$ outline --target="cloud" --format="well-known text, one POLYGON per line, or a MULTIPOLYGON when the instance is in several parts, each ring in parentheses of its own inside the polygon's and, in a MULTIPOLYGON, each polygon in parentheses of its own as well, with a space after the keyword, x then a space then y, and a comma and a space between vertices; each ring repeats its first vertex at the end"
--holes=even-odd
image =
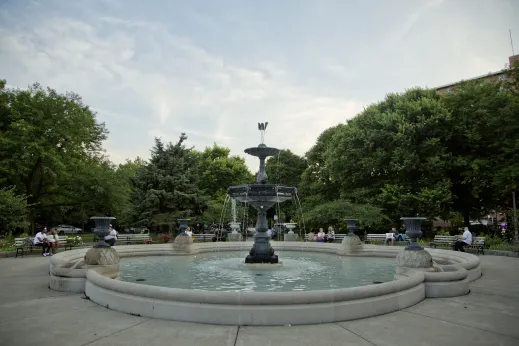
MULTIPOLYGON (((267 135, 267 144, 275 144, 302 154, 312 146, 320 132, 355 115, 362 107, 362 102, 331 97, 310 92, 290 81, 286 70, 272 61, 260 61, 246 65, 231 64, 224 57, 210 52, 189 38, 171 33, 164 24, 104 16, 94 21, 87 22, 75 18, 51 17, 44 19, 33 29, 27 32, 5 27, 0 29, 0 45, 4 47, 2 58, 14 59, 20 73, 14 82, 21 83, 39 81, 60 91, 71 90, 78 92, 98 113, 99 119, 106 122, 110 135, 107 145, 107 153, 117 163, 136 156, 147 157, 155 136, 175 142, 180 132, 186 132, 191 143, 201 150, 214 142, 230 147, 233 154, 243 155, 243 148, 259 144, 259 134, 255 134, 257 122, 269 121, 271 125, 267 135)), ((254 171, 257 164, 252 157, 246 160, 254 171)))

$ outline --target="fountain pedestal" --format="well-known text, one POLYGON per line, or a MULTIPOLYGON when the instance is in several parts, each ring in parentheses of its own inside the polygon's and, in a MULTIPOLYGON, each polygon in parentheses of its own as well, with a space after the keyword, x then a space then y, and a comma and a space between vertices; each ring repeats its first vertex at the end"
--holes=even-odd
POLYGON ((258 211, 257 233, 254 236, 254 242, 253 246, 245 260, 245 263, 249 264, 252 263, 278 263, 278 256, 274 254, 274 250, 270 243, 270 238, 267 232, 267 226, 266 211, 258 211))
POLYGON ((173 243, 173 249, 176 251, 186 253, 192 253, 193 251, 192 246, 193 242, 192 237, 188 236, 185 232, 187 228, 187 224, 190 219, 178 219, 180 226, 179 225, 180 233, 175 239, 173 243))
POLYGON ((111 221, 115 219, 115 217, 90 217, 95 223, 95 233, 97 233, 100 241, 92 248, 87 251, 84 257, 84 268, 96 268, 105 272, 118 275, 120 259, 116 250, 111 247, 104 241, 104 237, 108 235, 111 221))
POLYGON ((357 219, 347 219, 343 220, 347 223, 348 234, 344 237, 341 243, 341 248, 338 253, 340 255, 352 255, 361 252, 363 248, 363 244, 359 237, 355 235, 354 230, 356 229, 356 225, 357 219))
POLYGON ((410 238, 410 244, 399 252, 396 258, 397 274, 403 273, 410 269, 416 269, 424 271, 434 271, 432 257, 429 252, 419 245, 416 240, 422 236, 421 225, 422 221, 427 218, 421 217, 404 217, 400 219, 405 222, 406 230, 406 236, 410 238))

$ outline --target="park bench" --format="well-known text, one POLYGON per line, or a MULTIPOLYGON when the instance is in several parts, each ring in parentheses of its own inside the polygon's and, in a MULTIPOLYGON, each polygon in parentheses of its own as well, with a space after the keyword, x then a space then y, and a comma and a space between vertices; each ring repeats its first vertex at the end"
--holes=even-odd
MULTIPOLYGON (((452 248, 454 244, 458 237, 456 236, 450 236, 436 235, 433 241, 429 245, 434 248, 441 247, 448 247, 452 248)), ((484 254, 485 237, 473 237, 471 245, 467 245, 463 248, 468 249, 476 249, 478 255, 481 251, 481 254, 484 254)))
POLYGON ((123 234, 125 235, 118 234, 117 238, 118 237, 117 241, 118 241, 127 245, 141 243, 147 244, 151 244, 152 242, 149 234, 123 234))
POLYGON ((365 238, 365 243, 385 243, 386 239, 386 234, 367 234, 365 238))
POLYGON ((67 248, 69 248, 71 251, 72 249, 72 244, 67 241, 67 237, 65 236, 58 236, 58 240, 60 244, 60 246, 63 246, 66 252, 67 248))
POLYGON ((212 239, 216 236, 213 234, 193 234, 192 236, 194 240, 194 241, 201 242, 205 242, 212 241, 212 239))
POLYGON ((17 258, 20 252, 23 259, 25 251, 25 250, 29 250, 31 253, 34 246, 33 242, 33 238, 29 237, 25 238, 15 238, 15 242, 16 250, 15 258, 17 258))
MULTIPOLYGON (((385 232, 384 234, 367 234, 365 240, 366 243, 385 243, 389 245, 391 241, 387 236, 385 232)), ((406 237, 403 241, 401 240, 395 241, 396 246, 397 245, 405 245, 409 244, 410 240, 406 237)))

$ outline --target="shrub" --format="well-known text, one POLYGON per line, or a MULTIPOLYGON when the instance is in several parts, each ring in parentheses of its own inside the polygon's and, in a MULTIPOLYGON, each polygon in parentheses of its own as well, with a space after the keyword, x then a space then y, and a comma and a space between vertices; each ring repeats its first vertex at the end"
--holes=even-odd
POLYGON ((159 234, 158 238, 157 236, 157 241, 165 243, 167 243, 172 239, 171 235, 167 234, 159 234))

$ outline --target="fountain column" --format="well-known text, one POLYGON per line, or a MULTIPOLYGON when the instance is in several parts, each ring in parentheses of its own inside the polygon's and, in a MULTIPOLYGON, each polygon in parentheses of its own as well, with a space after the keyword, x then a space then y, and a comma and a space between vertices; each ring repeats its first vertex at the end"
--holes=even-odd
POLYGON ((432 257, 429 252, 422 247, 417 242, 422 235, 421 226, 422 221, 427 218, 421 217, 403 217, 400 219, 404 222, 406 229, 406 236, 410 238, 410 244, 399 252, 396 258, 397 272, 396 270, 397 275, 405 272, 411 268, 426 271, 434 271, 432 257))
POLYGON ((341 244, 341 248, 338 253, 340 255, 352 255, 357 254, 362 251, 363 245, 362 241, 360 239, 354 232, 356 228, 357 219, 344 219, 347 225, 348 233, 343 239, 341 244))

